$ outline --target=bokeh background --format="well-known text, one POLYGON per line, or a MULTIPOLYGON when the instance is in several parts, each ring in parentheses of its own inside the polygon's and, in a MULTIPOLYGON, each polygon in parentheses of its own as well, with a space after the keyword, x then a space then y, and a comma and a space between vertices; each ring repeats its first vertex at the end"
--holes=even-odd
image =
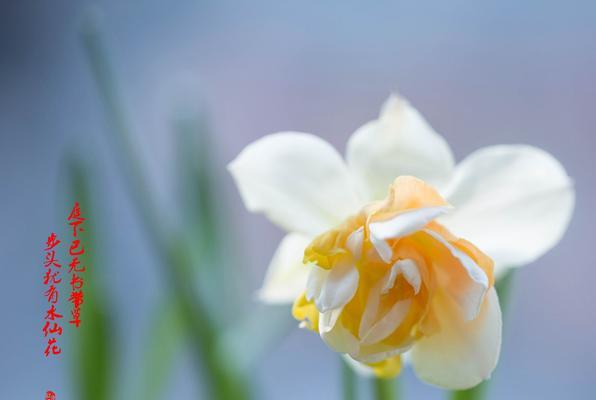
MULTIPOLYGON (((0 16, 0 170, 2 271, 0 349, 0 399, 38 399, 51 386, 63 399, 76 399, 68 349, 56 363, 42 357, 41 319, 44 311, 41 282, 43 243, 50 231, 63 228, 66 204, 65 154, 74 154, 94 167, 93 178, 87 181, 99 211, 95 219, 102 252, 95 274, 102 281, 111 319, 112 348, 118 364, 114 398, 132 398, 130 386, 137 382, 152 319, 162 311, 157 305, 168 295, 158 261, 140 221, 107 133, 109 129, 80 39, 80 24, 90 5, 99 10, 99 25, 110 55, 137 150, 146 169, 154 199, 168 220, 185 225, 176 199, 177 154, 172 125, 179 109, 199 110, 209 128, 211 155, 220 193, 218 209, 226 217, 237 268, 242 279, 247 310, 256 307, 250 294, 258 288, 282 233, 260 216, 246 212, 225 166, 245 145, 270 132, 289 129, 315 133, 342 149, 352 131, 378 114, 379 107, 392 90, 402 92, 449 141, 458 159, 481 146, 503 143, 528 143, 545 149, 560 159, 576 182, 577 205, 568 233, 558 247, 517 274, 501 360, 493 380, 491 399, 594 399, 593 375, 596 370, 596 276, 591 249, 594 232, 596 125, 596 4, 592 1, 431 1, 321 2, 237 1, 48 1, 2 1, 0 16)), ((259 399, 331 399, 340 397, 339 360, 316 336, 295 328, 271 341, 253 372, 259 399)), ((177 351, 165 389, 166 399, 208 398, 185 345, 177 351)), ((445 394, 416 380, 411 370, 404 372, 402 390, 412 399, 441 399, 445 394)))

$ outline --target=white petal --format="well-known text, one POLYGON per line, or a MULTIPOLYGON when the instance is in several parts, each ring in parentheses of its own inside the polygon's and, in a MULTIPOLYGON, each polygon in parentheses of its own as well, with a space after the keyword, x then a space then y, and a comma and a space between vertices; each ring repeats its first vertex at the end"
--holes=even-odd
POLYGON ((331 331, 335 326, 343 310, 343 306, 339 308, 330 310, 323 313, 320 313, 319 318, 319 331, 323 333, 327 333, 331 331))
POLYGON ((348 354, 344 354, 343 357, 346 363, 358 374, 363 377, 373 377, 374 375, 373 368, 354 359, 348 354))
POLYGON ((455 206, 455 211, 441 220, 452 232, 472 242, 495 260, 495 271, 498 276, 508 267, 522 266, 535 260, 555 245, 565 232, 572 214, 575 196, 572 182, 559 162, 549 154, 534 147, 519 145, 487 147, 473 153, 458 166, 453 183, 447 193, 448 201, 455 206))
POLYGON ((306 266, 309 270, 308 277, 306 283, 306 295, 305 293, 306 300, 310 301, 316 298, 320 297, 323 286, 331 270, 321 268, 314 264, 310 264, 306 266))
POLYGON ((411 350, 409 350, 402 353, 401 358, 402 362, 404 366, 409 366, 412 364, 411 357, 411 350))
POLYGON ((354 353, 358 351, 359 344, 357 339, 340 323, 336 323, 332 329, 328 331, 323 330, 321 324, 319 327, 319 332, 321 337, 329 347, 330 347, 335 351, 341 353, 354 353))
POLYGON ((357 353, 349 354, 356 360, 365 363, 376 363, 398 355, 404 354, 410 350, 415 343, 414 339, 408 341, 399 347, 392 346, 385 344, 382 342, 378 342, 372 345, 361 345, 357 353))
POLYGON ((403 275, 407 282, 411 285, 414 290, 415 294, 418 294, 422 281, 421 274, 415 261, 411 259, 403 259, 396 262, 392 267, 386 277, 384 285, 381 294, 386 294, 394 286, 396 278, 401 274, 403 275))
POLYGON ((438 206, 436 207, 427 207, 404 211, 389 219, 374 222, 369 225, 371 233, 375 235, 378 239, 393 239, 410 234, 422 228, 428 223, 434 219, 446 213, 450 210, 450 206, 438 206))
POLYGON ((306 247, 309 243, 310 239, 302 235, 293 233, 285 236, 278 247, 271 261, 263 284, 261 288, 257 293, 259 300, 268 303, 290 303, 294 301, 297 296, 304 291, 309 269, 302 262, 304 251, 306 247))
POLYGON ((381 297, 384 294, 392 287, 395 280, 392 276, 396 276, 398 272, 392 272, 399 270, 398 261, 390 271, 371 288, 366 303, 360 322, 358 335, 361 340, 361 345, 370 345, 378 342, 384 339, 397 329, 408 313, 411 303, 410 299, 397 302, 387 311, 380 315, 379 308, 381 297))
POLYGON ((350 301, 355 294, 358 287, 359 274, 357 268, 352 264, 338 264, 332 268, 326 277, 322 285, 319 295, 313 298, 317 308, 321 313, 325 313, 326 311, 342 307, 350 301))
POLYGON ((338 152, 330 145, 318 137, 303 133, 285 132, 267 136, 247 146, 229 166, 246 206, 251 211, 265 213, 272 222, 287 230, 314 236, 334 226, 362 206, 353 187, 352 179, 347 167, 338 152))
POLYGON ((354 258, 354 259, 359 260, 361 257, 362 249, 364 238, 364 230, 362 226, 349 235, 346 241, 346 247, 350 252, 354 258))
POLYGON ((376 322, 365 334, 361 339, 361 343, 364 345, 370 345, 381 341, 393 333, 401 324, 407 315, 411 305, 411 299, 408 299, 396 302, 387 313, 379 318, 376 322))
POLYGON ((414 346, 411 352, 411 359, 415 371, 421 380, 440 387, 450 389, 464 389, 472 387, 489 378, 497 363, 501 344, 501 313, 495 289, 491 288, 488 292, 480 314, 474 321, 465 322, 457 310, 457 305, 445 295, 432 305, 438 307, 434 310, 440 325, 440 331, 434 335, 420 339, 414 346))
POLYGON ((434 219, 448 212, 452 208, 448 206, 437 206, 435 207, 427 207, 405 211, 398 214, 391 219, 369 223, 370 236, 370 240, 382 259, 387 263, 391 261, 392 253, 385 239, 394 239, 408 235, 421 229, 434 219))
POLYGON ((450 253, 458 260, 460 265, 465 269, 466 275, 469 279, 468 283, 465 288, 458 287, 457 290, 450 291, 447 289, 450 295, 458 304, 465 320, 471 320, 477 317, 484 299, 485 294, 489 286, 489 282, 488 277, 482 268, 476 264, 476 262, 466 254, 453 246, 439 234, 430 230, 423 231, 431 236, 449 250, 450 253))
POLYGON ((365 307, 361 317, 358 334, 359 338, 363 338, 371 328, 376 321, 380 303, 381 290, 382 286, 382 282, 380 282, 371 288, 367 298, 365 307))
POLYGON ((358 176, 363 194, 369 200, 379 200, 385 197, 388 187, 395 178, 401 175, 413 175, 440 189, 450 179, 454 165, 453 156, 447 142, 432 129, 424 119, 405 99, 392 95, 384 104, 379 119, 369 122, 357 130, 349 140, 347 148, 347 160, 350 167, 358 176))
POLYGON ((391 248, 385 240, 377 238, 376 236, 371 234, 370 239, 371 242, 378 255, 385 263, 389 263, 391 261, 393 253, 391 248))

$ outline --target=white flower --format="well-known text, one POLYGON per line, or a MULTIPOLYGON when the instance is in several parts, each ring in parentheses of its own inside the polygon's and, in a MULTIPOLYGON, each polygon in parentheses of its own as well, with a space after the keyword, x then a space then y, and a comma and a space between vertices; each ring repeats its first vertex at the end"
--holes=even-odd
MULTIPOLYGON (((389 187, 398 176, 414 176, 435 187, 453 208, 450 212, 414 217, 411 222, 400 220, 400 224, 412 223, 419 229, 441 214, 437 221, 456 236, 467 239, 492 258, 497 278, 508 268, 522 266, 535 260, 555 245, 564 233, 572 213, 574 202, 573 184, 558 161, 542 150, 524 145, 503 145, 484 148, 473 153, 456 166, 449 146, 404 99, 392 95, 384 104, 379 118, 364 125, 353 134, 348 143, 345 162, 334 148, 316 136, 294 132, 283 132, 267 136, 246 147, 229 166, 248 210, 262 212, 273 222, 288 232, 276 252, 259 295, 262 300, 269 302, 292 302, 303 293, 308 283, 311 293, 303 299, 304 325, 312 323, 310 300, 316 301, 317 325, 325 325, 320 334, 331 347, 369 365, 379 360, 362 358, 363 338, 357 338, 359 348, 346 333, 336 334, 343 325, 337 322, 348 299, 339 304, 337 297, 353 289, 359 277, 343 266, 330 270, 342 277, 335 280, 321 272, 317 266, 302 264, 305 250, 315 237, 336 228, 367 206, 385 198, 389 187)), ((465 313, 448 321, 438 320, 442 332, 426 338, 411 351, 414 368, 421 378, 436 385, 452 388, 470 387, 488 377, 497 361, 500 344, 500 311, 494 290, 487 284, 474 304, 485 311, 480 315, 468 310, 474 318, 467 318, 465 313)), ((352 249, 370 242, 386 263, 395 255, 387 244, 397 237, 381 230, 376 242, 373 233, 361 238, 355 232, 339 246, 352 249)), ((402 264, 391 277, 393 283, 399 273, 414 288, 428 284, 418 276, 416 266, 402 264)), ((387 353, 383 361, 408 349, 404 347, 387 353)), ((435 240, 448 247, 453 243, 436 235, 435 240)), ((470 272, 470 279, 483 281, 482 274, 470 272)), ((450 310, 437 310, 440 315, 448 315, 450 310)), ((393 319, 386 315, 378 323, 393 319)), ((369 223, 360 227, 369 232, 369 223)))

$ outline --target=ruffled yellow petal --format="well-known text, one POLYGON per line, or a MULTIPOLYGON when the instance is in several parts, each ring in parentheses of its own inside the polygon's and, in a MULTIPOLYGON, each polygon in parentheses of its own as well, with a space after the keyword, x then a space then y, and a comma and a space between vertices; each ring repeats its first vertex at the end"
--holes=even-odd
POLYGON ((295 319, 302 322, 300 326, 309 329, 313 331, 318 332, 319 313, 314 303, 306 299, 305 292, 295 300, 292 309, 292 314, 295 319))
MULTIPOLYGON (((457 337, 458 330, 447 331, 454 321, 476 322, 486 305, 486 298, 494 283, 492 260, 469 242, 456 237, 434 220, 448 211, 450 207, 434 188, 414 177, 399 177, 393 183, 385 200, 369 204, 357 214, 335 228, 318 235, 305 250, 303 262, 312 268, 308 284, 309 296, 316 298, 312 293, 325 293, 326 303, 307 299, 304 293, 294 303, 293 316, 301 322, 301 326, 319 333, 330 347, 371 368, 376 376, 389 379, 399 375, 402 366, 401 354, 416 347, 420 343, 435 343, 430 338, 457 337), (447 302, 454 305, 448 316, 440 306, 447 302), (339 271, 350 271, 345 277, 339 271)), ((486 337, 497 337, 494 330, 500 326, 491 324, 486 337)), ((489 368, 494 359, 489 359, 484 367, 489 368)), ((432 354, 440 360, 441 354, 432 354)))
POLYGON ((306 249, 304 255, 303 261, 305 264, 312 263, 323 269, 330 269, 335 265, 341 261, 351 257, 350 253, 346 247, 346 242, 350 234, 364 224, 365 220, 364 215, 360 214, 349 219, 336 228, 328 231, 316 237, 306 249))
POLYGON ((375 220, 381 220, 389 218, 403 211, 429 207, 448 206, 448 204, 434 188, 417 178, 410 176, 400 176, 390 185, 388 196, 384 201, 375 203, 369 208, 369 216, 375 220))

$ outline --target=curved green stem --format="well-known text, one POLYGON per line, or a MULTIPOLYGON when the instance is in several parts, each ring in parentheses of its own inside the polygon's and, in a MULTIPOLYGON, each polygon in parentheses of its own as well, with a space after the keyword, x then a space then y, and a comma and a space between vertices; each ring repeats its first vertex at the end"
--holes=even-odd
POLYGON ((374 400, 397 400, 396 379, 390 379, 374 378, 373 382, 374 396, 374 400))
POLYGON ((475 387, 470 389, 457 391, 453 391, 450 397, 451 400, 477 400, 484 399, 486 395, 487 389, 487 382, 484 382, 479 385, 475 387))
POLYGON ((342 389, 342 395, 344 400, 356 400, 357 381, 357 377, 352 368, 345 360, 341 359, 341 367, 342 389))

